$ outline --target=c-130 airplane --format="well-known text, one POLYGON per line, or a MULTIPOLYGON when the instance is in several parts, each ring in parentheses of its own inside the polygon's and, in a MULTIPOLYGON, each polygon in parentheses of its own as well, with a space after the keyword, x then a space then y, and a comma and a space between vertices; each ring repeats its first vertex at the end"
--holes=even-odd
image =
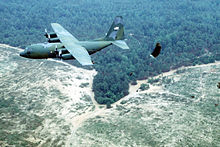
POLYGON ((45 30, 46 34, 45 35, 46 38, 48 38, 48 42, 44 43, 40 43, 31 45, 26 47, 24 51, 20 53, 20 56, 28 58, 37 59, 58 58, 65 60, 74 59, 76 59, 80 64, 85 65, 93 65, 93 63, 90 56, 89 55, 93 54, 113 44, 123 49, 130 49, 124 40, 124 28, 122 18, 123 20, 122 16, 117 16, 114 21, 109 30, 107 34, 104 38, 101 38, 90 41, 79 41, 59 24, 57 23, 51 23, 51 25, 54 31, 53 33, 49 33, 45 30))

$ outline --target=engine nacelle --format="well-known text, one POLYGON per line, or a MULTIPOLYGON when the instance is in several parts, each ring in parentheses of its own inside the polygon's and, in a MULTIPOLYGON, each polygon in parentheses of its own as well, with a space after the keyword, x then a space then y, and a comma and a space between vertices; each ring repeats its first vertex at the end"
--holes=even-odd
POLYGON ((70 54, 62 54, 61 58, 64 60, 76 59, 70 54))
POLYGON ((58 49, 60 50, 62 54, 69 54, 69 51, 65 48, 61 48, 63 49, 58 49))
POLYGON ((57 38, 57 34, 53 32, 51 33, 47 33, 44 35, 46 38, 57 38), (49 37, 49 36, 50 36, 51 37, 49 37))
POLYGON ((49 41, 47 42, 52 43, 59 43, 61 41, 57 38, 51 38, 47 40, 49 41))

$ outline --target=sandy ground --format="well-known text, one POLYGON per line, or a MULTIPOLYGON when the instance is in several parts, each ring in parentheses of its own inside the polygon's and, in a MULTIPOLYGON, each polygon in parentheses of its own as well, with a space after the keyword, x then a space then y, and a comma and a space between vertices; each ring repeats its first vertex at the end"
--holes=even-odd
POLYGON ((19 51, 23 51, 23 49, 17 47, 13 47, 5 44, 0 44, 0 47, 5 48, 11 48, 15 49, 19 51))
MULTIPOLYGON (((100 108, 98 103, 94 100, 94 94, 92 90, 93 80, 94 76, 98 73, 94 70, 88 70, 81 68, 76 67, 62 61, 50 59, 45 60, 39 60, 39 64, 35 65, 35 68, 28 72, 25 76, 33 76, 37 73, 39 69, 44 70, 45 66, 43 65, 48 63, 47 61, 60 63, 65 66, 53 66, 54 72, 53 70, 53 74, 58 78, 49 76, 43 80, 37 81, 37 83, 32 83, 44 87, 49 92, 51 88, 56 87, 63 95, 67 96, 68 100, 66 101, 62 101, 58 98, 49 99, 45 105, 48 106, 45 110, 39 112, 33 112, 39 116, 42 116, 49 112, 53 112, 56 113, 59 119, 64 119, 67 123, 71 124, 71 132, 75 132, 80 126, 82 123, 88 119, 98 115, 105 107, 100 108), (72 112, 76 105, 85 103, 86 102, 80 99, 85 95, 91 96, 92 106, 86 106, 86 110, 77 110, 76 112, 72 112), (88 86, 83 88, 79 86, 83 83, 88 83, 88 86), (56 102, 61 102, 61 105, 58 107, 55 106, 56 102)), ((51 134, 56 134, 56 130, 53 120, 47 120, 43 122, 43 127, 38 128, 35 132, 41 134, 50 131, 51 134)), ((15 53, 18 57, 20 52, 24 50, 19 48, 3 44, 0 44, 0 47, 5 49, 10 48, 15 49, 15 53)), ((45 143, 45 140, 42 140, 34 136, 30 136, 30 137, 26 139, 34 143, 41 141, 40 147, 45 143)), ((26 91, 30 88, 24 86, 22 91, 26 91)), ((4 57, 0 57, 0 59, 4 60, 4 57)), ((23 78, 21 75, 17 78, 23 78)))
MULTIPOLYGON (((129 95, 112 104, 112 107, 116 107, 115 106, 120 104, 121 101, 132 97, 138 96, 139 94, 146 93, 158 92, 163 93, 163 92, 166 93, 162 88, 161 86, 150 85, 150 87, 148 90, 142 91, 139 90, 137 93, 137 91, 141 85, 142 84, 147 83, 147 80, 139 80, 138 82, 137 80, 137 85, 129 85, 129 95)), ((91 112, 89 112, 77 117, 74 119, 77 124, 77 127, 74 129, 76 129, 82 125, 84 121, 89 120, 87 119, 93 118, 96 116, 100 115, 101 116, 105 115, 105 113, 109 112, 109 109, 103 108, 98 107, 100 106, 94 99, 94 92, 93 94, 93 103, 95 106, 95 110, 91 112)), ((177 70, 193 68, 203 67, 215 65, 220 65, 220 64, 219 60, 218 62, 208 64, 200 65, 185 67, 177 68, 179 69, 168 71, 170 72, 163 73, 157 76, 153 77, 154 78, 158 78, 167 77, 173 75, 177 70)))
MULTIPOLYGON (((94 98, 94 94, 92 91, 92 87, 93 77, 96 73, 95 72, 95 70, 93 75, 89 80, 89 87, 86 92, 87 93, 91 96, 94 108, 94 110, 90 111, 91 110, 87 110, 83 113, 79 115, 75 116, 71 118, 65 118, 68 119, 73 124, 74 124, 72 129, 71 127, 71 135, 67 137, 67 139, 65 143, 66 145, 64 146, 70 146, 76 144, 75 139, 77 136, 77 129, 81 127, 84 123, 86 121, 97 116, 102 116, 107 115, 110 111, 111 113, 111 109, 106 109, 106 107, 99 107, 102 105, 97 104, 97 103, 94 98)), ((112 107, 116 107, 116 105, 119 105, 122 100, 124 100, 129 99, 129 98, 138 96, 139 94, 146 93, 158 92, 162 93, 166 93, 167 92, 163 90, 161 86, 150 85, 150 87, 148 90, 142 91, 138 91, 137 93, 137 89, 139 89, 140 85, 144 83, 147 83, 147 80, 140 80, 142 81, 137 81, 137 85, 129 85, 129 95, 123 98, 117 102, 113 104, 112 103, 112 107)), ((173 70, 159 75, 153 78, 160 78, 170 76, 174 74, 177 70, 183 69, 203 67, 214 65, 219 65, 220 63, 220 62, 216 62, 216 63, 207 64, 205 65, 201 65, 186 67, 182 67, 176 70, 173 70)), ((67 93, 71 91, 66 91, 66 93, 67 93)), ((68 113, 68 112, 69 111, 65 112, 68 113)), ((88 74, 90 73, 85 73, 88 74)))
MULTIPOLYGON (((157 92, 161 92, 163 91, 161 86, 156 86, 149 84, 150 88, 147 90, 142 91, 138 90, 140 88, 141 84, 147 84, 147 81, 148 79, 144 80, 138 80, 136 85, 133 85, 129 84, 129 95, 123 98, 122 98, 118 101, 111 105, 114 106, 120 104, 121 101, 128 98, 135 96, 137 96, 142 93, 149 93, 157 91, 157 92)), ((184 66, 174 70, 172 70, 168 72, 163 73, 154 77, 151 78, 158 78, 167 77, 173 75, 177 70, 188 69, 202 67, 206 67, 214 65, 220 65, 220 61, 216 61, 215 63, 203 64, 202 65, 190 66, 186 67, 184 66)), ((209 71, 212 72, 216 72, 214 71, 209 71)))
MULTIPOLYGON (((92 91, 93 79, 97 73, 95 69, 91 70, 87 70, 82 68, 75 67, 63 61, 49 59, 46 60, 41 62, 37 65, 35 69, 26 74, 26 76, 32 76, 33 73, 37 73, 40 68, 44 65, 48 63, 44 61, 50 61, 59 63, 65 65, 65 70, 68 69, 68 72, 64 71, 62 67, 58 66, 53 70, 54 74, 58 77, 63 77, 62 81, 58 78, 53 78, 49 77, 46 79, 33 84, 42 85, 48 92, 50 88, 55 86, 58 90, 62 92, 62 94, 68 96, 68 101, 64 102, 58 107, 54 106, 55 102, 60 102, 60 98, 49 99, 46 104, 49 107, 42 111, 38 113, 34 112, 39 116, 43 116, 49 111, 56 113, 58 118, 63 119, 70 124, 71 134, 70 136, 67 136, 67 140, 66 145, 70 144, 70 141, 73 140, 76 130, 87 120, 94 117, 99 115, 105 112, 106 105, 101 105, 96 102, 94 98, 94 92, 92 91), (71 111, 75 109, 72 107, 82 103, 86 103, 80 99, 83 95, 87 95, 91 97, 92 104, 91 106, 87 106, 85 110, 77 110, 75 113, 71 111), (89 85, 83 88, 79 87, 83 83, 89 83, 89 85)), ((53 120, 45 120, 42 127, 36 128, 35 133, 39 134, 43 134, 49 131, 52 134, 56 135, 56 131, 59 131, 59 128, 54 126, 53 120)), ((46 142, 46 139, 42 140, 36 136, 28 136, 30 137, 25 139, 34 143, 41 142, 39 146, 40 147, 46 142)), ((19 56, 19 52, 24 51, 22 49, 4 44, 0 44, 0 47, 5 49, 10 48, 15 49, 15 53, 19 56)), ((30 88, 24 86, 23 90, 26 91, 30 88)), ((1 60, 4 60, 3 56, 1 60)), ((21 78, 23 77, 18 77, 21 78)))
MULTIPOLYGON (((152 78, 158 78, 167 77, 174 74, 177 70, 188 69, 202 67, 210 66, 215 65, 220 65, 220 61, 216 61, 218 62, 206 64, 193 66, 183 67, 181 67, 175 70, 172 70, 168 72, 166 72, 152 78)), ((137 89, 141 86, 141 84, 147 83, 148 78, 147 80, 141 80, 137 81, 137 85, 129 85, 129 94, 135 93, 137 89)), ((147 91, 151 92, 155 90, 155 86, 150 85, 150 89, 147 91)))

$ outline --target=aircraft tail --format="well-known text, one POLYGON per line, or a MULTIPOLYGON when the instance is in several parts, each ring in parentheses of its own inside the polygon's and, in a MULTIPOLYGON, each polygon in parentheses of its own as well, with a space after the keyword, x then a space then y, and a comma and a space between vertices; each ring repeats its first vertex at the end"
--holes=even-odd
POLYGON ((107 34, 104 39, 104 40, 108 41, 123 40, 124 40, 124 31, 123 20, 122 16, 116 16, 107 34))

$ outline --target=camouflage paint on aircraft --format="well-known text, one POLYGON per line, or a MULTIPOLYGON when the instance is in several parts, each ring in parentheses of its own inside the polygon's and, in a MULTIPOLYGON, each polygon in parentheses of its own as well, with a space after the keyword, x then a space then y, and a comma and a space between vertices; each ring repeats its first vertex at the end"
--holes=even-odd
POLYGON ((49 39, 47 43, 40 43, 31 45, 27 47, 24 51, 20 53, 20 56, 28 58, 37 59, 58 58, 60 58, 64 60, 75 59, 81 64, 84 65, 92 65, 91 57, 89 55, 96 53, 96 52, 101 50, 104 48, 113 44, 123 49, 129 49, 129 48, 124 40, 124 28, 122 20, 122 16, 117 16, 114 21, 107 34, 104 38, 97 39, 90 41, 79 41, 59 24, 55 23, 52 23, 51 25, 54 31, 54 33, 47 33, 47 30, 45 36, 49 39))

